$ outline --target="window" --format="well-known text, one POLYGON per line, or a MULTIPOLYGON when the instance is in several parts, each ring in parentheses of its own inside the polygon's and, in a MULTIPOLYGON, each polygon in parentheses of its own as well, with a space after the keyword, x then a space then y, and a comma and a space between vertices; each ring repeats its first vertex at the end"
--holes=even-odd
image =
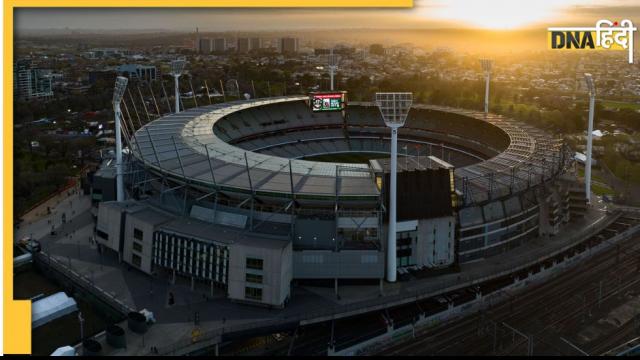
POLYGON ((245 297, 246 299, 262 301, 262 289, 258 288, 249 287, 245 287, 245 297))
POLYGON ((138 252, 142 252, 142 248, 143 248, 141 244, 138 242, 134 241, 133 244, 133 250, 137 251, 138 252))
POLYGON ((102 231, 98 230, 97 229, 97 233, 98 237, 99 237, 105 240, 108 240, 109 238, 108 234, 102 231))
POLYGON ((246 261, 246 265, 247 269, 263 270, 263 260, 261 259, 251 258, 247 258, 246 261))
POLYGON ((406 257, 410 257, 412 253, 412 249, 410 248, 405 248, 403 249, 397 249, 396 253, 398 258, 406 257))
POLYGON ((132 264, 137 267, 141 267, 141 257, 139 255, 133 254, 132 259, 132 264))
POLYGON ((316 264, 322 264, 323 262, 323 255, 315 254, 311 255, 303 255, 302 257, 302 261, 303 263, 316 264))
POLYGON ((246 274, 246 282, 251 283, 253 283, 262 284, 263 280, 263 276, 262 275, 252 274, 246 274))
POLYGON ((140 230, 136 228, 134 228, 133 237, 138 240, 143 240, 143 231, 140 230))

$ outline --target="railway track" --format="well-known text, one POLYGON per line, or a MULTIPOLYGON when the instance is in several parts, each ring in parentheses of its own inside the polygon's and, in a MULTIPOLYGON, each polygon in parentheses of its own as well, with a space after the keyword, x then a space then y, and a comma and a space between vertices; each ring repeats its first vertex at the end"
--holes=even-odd
MULTIPOLYGON (((535 354, 562 354, 573 355, 580 354, 575 348, 560 339, 571 328, 580 325, 597 304, 607 300, 630 288, 638 287, 640 281, 638 277, 640 246, 640 238, 636 237, 619 242, 620 247, 612 247, 605 250, 597 256, 574 267, 546 282, 535 286, 483 312, 449 323, 417 333, 415 340, 391 346, 380 353, 384 355, 410 354, 441 355, 465 354, 469 355, 492 354, 526 354, 530 351, 527 337, 531 337, 538 348, 535 354), (506 326, 514 328, 528 336, 517 335, 506 326)), ((622 342, 627 337, 627 333, 612 337, 603 347, 613 347, 622 342)), ((588 347, 590 353, 601 353, 601 349, 588 347)))

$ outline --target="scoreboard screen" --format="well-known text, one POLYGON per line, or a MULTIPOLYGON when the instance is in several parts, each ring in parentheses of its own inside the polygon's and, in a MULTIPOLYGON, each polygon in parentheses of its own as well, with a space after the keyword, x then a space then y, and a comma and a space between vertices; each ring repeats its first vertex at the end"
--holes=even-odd
POLYGON ((340 92, 334 92, 312 93, 310 95, 310 105, 313 112, 334 111, 340 111, 344 110, 346 103, 346 92, 342 91, 340 92))

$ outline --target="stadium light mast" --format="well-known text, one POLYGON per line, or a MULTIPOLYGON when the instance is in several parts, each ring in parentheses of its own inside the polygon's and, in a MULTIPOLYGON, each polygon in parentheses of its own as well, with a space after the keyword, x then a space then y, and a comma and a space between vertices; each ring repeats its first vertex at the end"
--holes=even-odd
POLYGON ((185 66, 186 62, 184 59, 179 59, 171 61, 171 74, 174 78, 175 82, 175 113, 180 113, 180 102, 179 81, 179 77, 181 76, 185 66))
POLYGON ((489 91, 491 71, 492 65, 492 61, 489 59, 481 59, 480 62, 484 73, 485 79, 485 89, 484 110, 485 116, 488 115, 489 109, 489 91))
POLYGON ((412 93, 408 92, 400 92, 396 93, 376 93, 376 103, 380 110, 383 119, 385 123, 391 130, 391 168, 389 192, 389 219, 388 232, 387 255, 387 281, 392 282, 396 281, 397 264, 396 243, 396 205, 397 200, 396 196, 397 168, 397 135, 398 129, 404 125, 408 113, 412 104, 412 93))
POLYGON ((122 164, 122 150, 121 117, 122 119, 120 106, 128 81, 126 77, 119 76, 116 78, 113 97, 113 105, 115 117, 115 127, 116 149, 116 201, 124 201, 124 190, 122 164))
POLYGON ((594 109, 596 92, 595 85, 592 75, 589 73, 585 73, 585 79, 589 94, 589 115, 587 139, 587 144, 585 170, 585 188, 587 203, 590 203, 591 197, 591 176, 592 154, 593 131, 594 121, 594 109))
POLYGON ((328 65, 330 72, 330 90, 334 92, 334 78, 338 65, 338 56, 333 53, 333 49, 331 49, 330 52, 328 59, 328 65))

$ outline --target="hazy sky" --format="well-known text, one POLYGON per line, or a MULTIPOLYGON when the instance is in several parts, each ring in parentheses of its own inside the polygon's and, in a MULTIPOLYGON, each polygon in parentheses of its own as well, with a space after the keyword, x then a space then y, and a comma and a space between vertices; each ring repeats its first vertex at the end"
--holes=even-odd
POLYGON ((252 9, 176 8, 170 9, 148 8, 104 8, 100 9, 82 8, 31 8, 15 9, 15 31, 42 29, 145 30, 145 29, 191 31, 197 27, 202 31, 236 31, 352 28, 418 28, 473 27, 507 29, 534 27, 552 24, 559 26, 579 24, 590 26, 600 19, 620 20, 624 18, 632 19, 637 27, 640 23, 640 0, 418 0, 414 0, 414 8, 410 9, 252 9))

